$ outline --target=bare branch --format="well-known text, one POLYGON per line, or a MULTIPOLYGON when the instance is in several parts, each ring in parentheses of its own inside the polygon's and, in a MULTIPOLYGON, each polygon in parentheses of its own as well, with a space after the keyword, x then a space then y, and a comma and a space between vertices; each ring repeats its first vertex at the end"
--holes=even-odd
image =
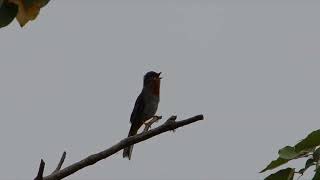
POLYGON ((60 170, 64 161, 66 157, 66 152, 64 151, 60 160, 58 164, 56 169, 52 172, 52 174, 60 170))
MULTIPOLYGON (((183 120, 179 121, 175 121, 177 116, 172 116, 163 124, 157 127, 146 132, 141 133, 134 136, 128 137, 122 140, 116 144, 109 148, 105 150, 95 154, 93 154, 71 165, 60 170, 56 171, 49 175, 40 179, 34 179, 37 180, 60 180, 86 167, 94 164, 99 161, 104 159, 116 153, 124 148, 148 139, 165 132, 169 131, 174 130, 181 127, 204 119, 203 115, 199 115, 183 120)), ((37 178, 39 176, 39 172, 38 174, 37 178)), ((57 169, 60 166, 58 165, 57 169)), ((64 159, 63 157, 60 159, 64 159)), ((63 160, 61 164, 62 166, 63 160)), ((43 175, 43 169, 42 172, 43 175)), ((43 167, 44 169, 44 164, 43 167)), ((39 171, 40 173, 40 168, 39 171)))

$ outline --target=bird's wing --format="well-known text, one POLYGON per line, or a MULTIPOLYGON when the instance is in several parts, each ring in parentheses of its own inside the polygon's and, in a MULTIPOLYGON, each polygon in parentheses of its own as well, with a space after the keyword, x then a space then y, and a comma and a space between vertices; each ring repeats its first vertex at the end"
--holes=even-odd
POLYGON ((143 112, 144 107, 145 105, 144 100, 141 92, 140 94, 136 100, 134 108, 131 114, 130 121, 132 123, 133 123, 138 120, 135 119, 138 119, 140 114, 140 117, 143 112))

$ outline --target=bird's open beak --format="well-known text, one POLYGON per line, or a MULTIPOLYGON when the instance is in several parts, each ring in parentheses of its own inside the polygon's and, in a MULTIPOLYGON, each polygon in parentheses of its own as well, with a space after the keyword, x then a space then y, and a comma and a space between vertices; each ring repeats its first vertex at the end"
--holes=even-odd
POLYGON ((158 73, 158 78, 161 79, 163 78, 161 77, 160 76, 161 72, 158 73))

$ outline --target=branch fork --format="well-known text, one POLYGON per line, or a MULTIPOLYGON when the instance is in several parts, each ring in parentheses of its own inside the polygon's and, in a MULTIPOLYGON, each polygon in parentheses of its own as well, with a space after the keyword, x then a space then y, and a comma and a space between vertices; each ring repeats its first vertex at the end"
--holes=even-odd
MULTIPOLYGON (((43 175, 45 164, 45 163, 42 158, 41 160, 37 176, 36 177, 34 180, 41 180, 45 179, 43 177, 43 175)), ((51 175, 59 171, 61 168, 63 164, 66 157, 66 152, 64 151, 56 168, 51 174, 51 175)))

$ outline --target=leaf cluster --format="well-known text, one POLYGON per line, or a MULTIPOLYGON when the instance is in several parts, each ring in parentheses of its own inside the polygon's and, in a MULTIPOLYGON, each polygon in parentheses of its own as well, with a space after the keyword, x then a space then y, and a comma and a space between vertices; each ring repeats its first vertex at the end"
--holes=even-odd
POLYGON ((39 13, 41 8, 45 6, 50 0, 0 0, 0 28, 4 27, 8 25, 12 22, 14 18, 16 18, 22 28, 28 21, 35 19, 39 13))
POLYGON ((305 171, 309 169, 310 167, 314 167, 315 174, 312 180, 320 180, 320 170, 319 166, 320 154, 320 129, 311 133, 305 138, 293 146, 287 146, 283 148, 278 151, 278 155, 279 155, 277 159, 270 162, 260 173, 270 170, 274 169, 290 161, 295 159, 306 158, 305 166, 299 170, 295 172, 295 168, 288 168, 280 170, 272 174, 265 178, 267 180, 293 180, 295 174, 303 175, 305 171))

